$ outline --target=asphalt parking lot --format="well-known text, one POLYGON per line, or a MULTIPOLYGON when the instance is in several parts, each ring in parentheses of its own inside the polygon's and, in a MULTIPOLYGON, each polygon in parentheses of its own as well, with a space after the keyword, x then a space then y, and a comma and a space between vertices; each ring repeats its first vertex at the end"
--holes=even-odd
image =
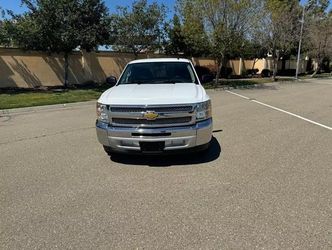
POLYGON ((332 249, 332 79, 297 83, 268 85, 261 88, 230 90, 209 90, 213 105, 215 134, 211 150, 206 156, 201 154, 167 157, 108 157, 97 142, 94 126, 95 118, 95 102, 90 102, 62 107, 4 114, 0 118, 0 249, 7 249, 253 249, 332 249))

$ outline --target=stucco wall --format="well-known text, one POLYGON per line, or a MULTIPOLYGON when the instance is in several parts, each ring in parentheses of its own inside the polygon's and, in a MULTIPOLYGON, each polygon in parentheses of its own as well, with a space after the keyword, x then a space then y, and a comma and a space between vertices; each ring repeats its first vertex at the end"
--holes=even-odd
MULTIPOLYGON (((32 88, 42 86, 61 86, 64 81, 64 60, 63 55, 55 54, 50 55, 46 53, 33 51, 25 51, 17 49, 10 49, 0 48, 0 88, 9 87, 32 88)), ((106 52, 94 52, 90 53, 82 52, 73 52, 69 58, 69 84, 81 84, 92 81, 97 82, 104 82, 107 76, 113 75, 118 77, 125 66, 128 62, 134 59, 133 54, 106 52)), ((214 59, 210 58, 191 58, 194 64, 210 68, 213 71, 217 71, 217 66, 214 59)), ((255 64, 254 68, 258 68, 260 73, 263 68, 268 68, 272 69, 272 64, 271 60, 260 59, 255 64)), ((240 75, 240 60, 230 60, 228 64, 233 70, 233 74, 240 75)), ((242 64, 242 71, 252 68, 253 60, 245 60, 242 64)), ((157 57, 165 57, 165 55, 148 55, 142 54, 138 58, 157 57)), ((294 62, 289 62, 286 66, 292 68, 295 66, 294 62)), ((303 65, 301 69, 305 68, 303 65)))
MULTIPOLYGON (((0 87, 14 87, 29 88, 41 86, 59 86, 63 84, 64 76, 64 61, 63 56, 54 54, 50 55, 46 53, 38 52, 25 51, 14 49, 0 49, 0 87)), ((124 66, 135 57, 129 54, 103 53, 88 53, 74 52, 69 58, 69 82, 72 84, 79 84, 91 81, 99 82, 103 82, 107 76, 112 75, 119 76, 124 66)))
POLYGON ((206 67, 210 69, 210 70, 214 72, 217 71, 217 65, 214 59, 210 58, 191 58, 192 62, 193 60, 194 65, 196 65, 206 67))
POLYGON ((32 87, 36 87, 41 85, 54 86, 60 84, 63 73, 62 67, 63 61, 62 57, 56 56, 51 57, 46 54, 41 54, 37 52, 29 52, 29 53, 18 50, 6 49, 7 50, 0 49, 0 87, 25 87, 23 88, 32 87))

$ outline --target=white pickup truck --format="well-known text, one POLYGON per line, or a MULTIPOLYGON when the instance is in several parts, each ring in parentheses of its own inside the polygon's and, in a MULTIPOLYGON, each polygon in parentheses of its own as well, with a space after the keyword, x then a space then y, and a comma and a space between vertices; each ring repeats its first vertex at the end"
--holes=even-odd
POLYGON ((208 149, 212 136, 212 119, 211 102, 199 79, 191 62, 186 59, 145 59, 132 61, 127 65, 118 80, 114 77, 109 77, 107 82, 113 86, 102 94, 97 103, 97 115, 96 128, 98 140, 103 146, 105 151, 110 155, 114 153, 131 153, 156 154, 208 149))

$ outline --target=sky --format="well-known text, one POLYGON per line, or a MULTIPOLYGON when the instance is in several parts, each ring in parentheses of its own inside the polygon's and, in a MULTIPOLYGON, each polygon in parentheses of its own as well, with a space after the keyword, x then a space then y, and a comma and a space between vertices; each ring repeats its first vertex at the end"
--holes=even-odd
MULTIPOLYGON (((4 9, 8 9, 12 10, 17 14, 21 13, 25 11, 25 8, 21 6, 21 0, 0 0, 0 6, 4 9)), ((110 10, 111 12, 115 11, 115 7, 118 5, 125 6, 129 6, 132 4, 133 0, 104 0, 104 1, 110 10)), ((169 11, 167 15, 168 18, 171 18, 173 15, 174 8, 176 0, 156 0, 157 2, 162 3, 167 6, 167 7, 169 11)), ((302 4, 307 2, 307 0, 301 0, 302 4)), ((332 9, 332 1, 330 1, 330 9, 332 9)), ((155 0, 148 0, 149 2, 153 2, 155 0)))
MULTIPOLYGON (((0 6, 4 9, 8 9, 14 11, 14 13, 18 14, 23 12, 27 9, 21 6, 21 0, 0 0, 0 6)), ((118 6, 130 6, 133 2, 133 0, 104 0, 105 3, 108 7, 111 12, 115 11, 117 5, 118 6)), ((162 3, 167 6, 168 10, 169 11, 167 16, 169 17, 169 18, 173 16, 172 12, 173 12, 176 0, 156 0, 157 2, 162 3)), ((148 0, 149 3, 154 2, 154 0, 148 0)))

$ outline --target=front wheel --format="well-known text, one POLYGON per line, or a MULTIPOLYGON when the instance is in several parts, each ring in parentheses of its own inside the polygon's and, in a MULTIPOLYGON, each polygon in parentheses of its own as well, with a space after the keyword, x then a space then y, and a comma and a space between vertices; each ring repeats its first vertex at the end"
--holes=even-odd
POLYGON ((211 141, 203 145, 199 146, 199 150, 198 151, 202 153, 208 153, 211 147, 211 145, 212 139, 211 141))
POLYGON ((104 150, 110 157, 112 153, 111 147, 105 146, 103 145, 104 150))

